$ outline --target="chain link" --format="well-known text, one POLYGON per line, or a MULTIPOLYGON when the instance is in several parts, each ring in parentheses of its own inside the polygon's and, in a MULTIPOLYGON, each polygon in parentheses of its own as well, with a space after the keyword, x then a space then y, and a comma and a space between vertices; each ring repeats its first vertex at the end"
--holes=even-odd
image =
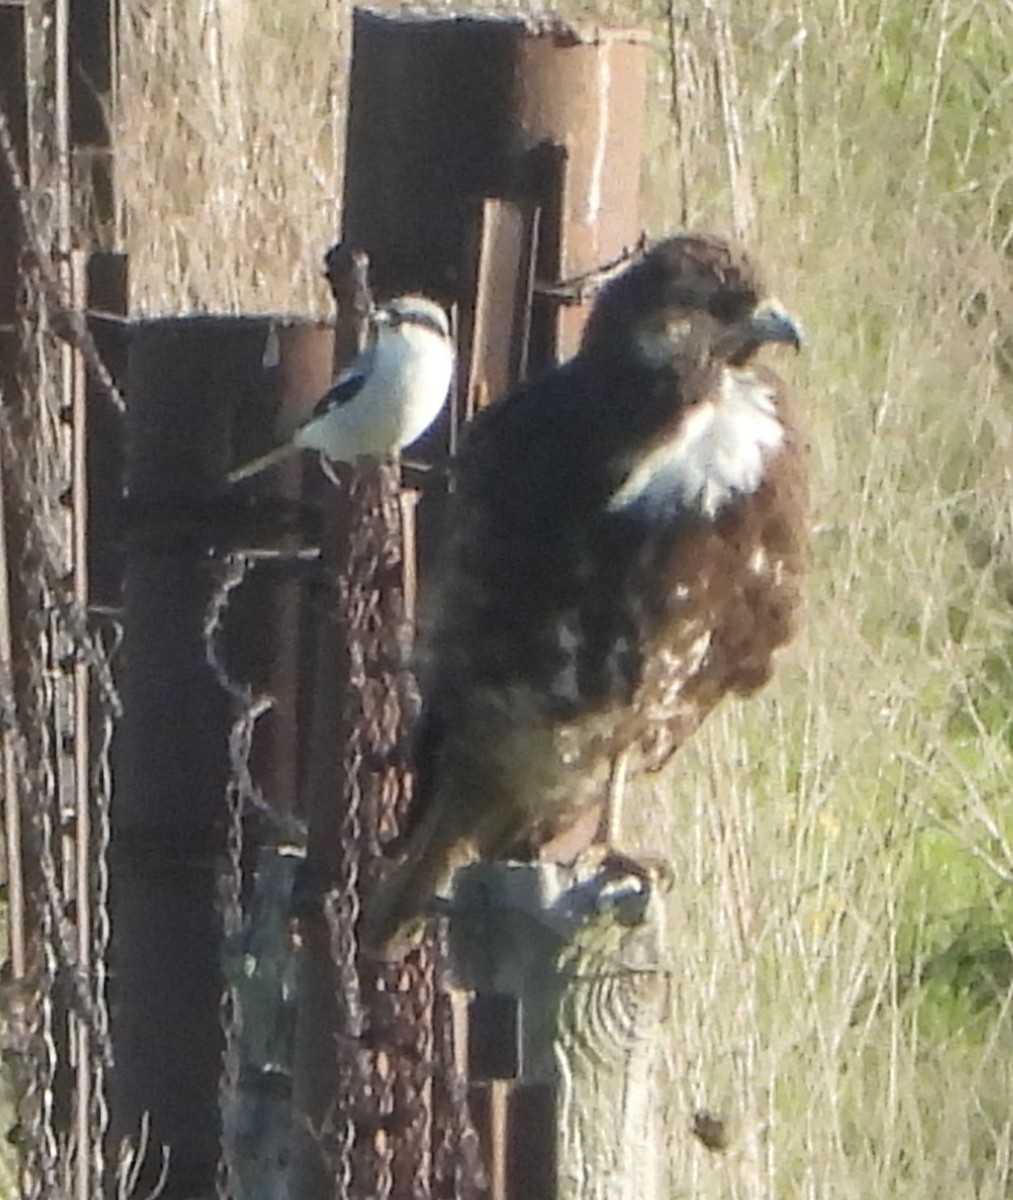
POLYGON ((105 397, 120 404, 64 282, 66 263, 47 252, 33 208, 33 195, 21 176, 6 115, 0 110, 0 167, 8 176, 23 234, 18 321, 17 385, 5 399, 0 421, 0 455, 3 461, 5 569, 13 608, 8 631, 13 662, 3 664, 4 739, 15 766, 13 805, 20 828, 7 829, 8 859, 23 891, 25 920, 17 935, 26 947, 24 974, 10 985, 18 995, 15 1017, 7 1023, 7 1050, 15 1064, 16 1127, 24 1197, 101 1194, 102 1140, 107 1122, 102 1086, 110 1051, 105 995, 105 962, 108 939, 106 855, 110 788, 109 743, 119 705, 105 647, 90 633, 88 615, 74 590, 73 528, 71 439, 66 405, 74 362, 66 342, 76 343, 106 386, 105 397), (77 704, 88 703, 87 724, 95 736, 85 781, 79 781, 73 740, 83 719, 77 704), (77 688, 75 674, 87 669, 90 688, 77 688), (89 813, 77 811, 82 796, 88 797, 89 813))
POLYGON ((343 726, 348 735, 342 761, 343 780, 340 875, 329 912, 332 957, 338 977, 344 1031, 339 1111, 345 1116, 339 1153, 341 1194, 369 1200, 426 1200, 431 1194, 432 955, 418 951, 406 964, 386 965, 357 959, 356 925, 362 892, 375 884, 383 869, 382 837, 395 830, 408 798, 408 760, 404 729, 418 702, 406 661, 407 615, 404 608, 401 509, 397 467, 382 465, 357 470, 349 482, 349 528, 346 565, 339 582, 338 605, 345 627, 348 662, 348 687, 343 726))
MULTIPOLYGON (((24 664, 20 678, 12 678, 12 727, 6 730, 17 762, 21 844, 10 849, 9 860, 18 857, 25 902, 26 978, 18 981, 24 989, 20 1053, 23 1070, 17 1099, 23 1194, 31 1198, 57 1194, 61 1186, 59 1148, 54 1114, 57 1061, 54 1006, 61 957, 56 942, 64 897, 53 856, 54 823, 59 821, 59 789, 53 736, 62 721, 55 700, 55 678, 59 669, 54 652, 55 623, 42 564, 47 549, 59 547, 60 513, 54 513, 53 481, 60 465, 49 434, 46 407, 52 397, 52 356, 47 354, 45 310, 30 287, 26 287, 19 310, 19 431, 26 433, 14 454, 6 443, 5 473, 10 479, 6 540, 10 584, 17 587, 24 615, 18 629, 10 631, 13 659, 24 664), (33 509, 22 503, 12 467, 38 481, 38 505, 33 509)), ((61 554, 55 564, 58 570, 66 568, 61 554)))
MULTIPOLYGON (((109 849, 111 833, 112 769, 110 758, 116 709, 100 699, 92 726, 94 734, 92 747, 93 767, 91 790, 92 820, 91 826, 90 871, 93 890, 91 944, 92 993, 94 1004, 94 1036, 91 1042, 93 1088, 91 1098, 90 1124, 93 1132, 91 1150, 92 1193, 97 1197, 102 1195, 105 1166, 103 1149, 109 1122, 109 1113, 106 1095, 106 1072, 112 1060, 108 1008, 106 1002, 107 960, 111 931, 109 908, 109 849)), ((110 662, 123 632, 117 625, 111 625, 109 632, 111 648, 102 648, 105 661, 110 662)))
MULTIPOLYGON (((368 750, 375 749, 375 731, 364 727, 370 670, 376 669, 371 640, 372 611, 376 603, 376 574, 379 562, 368 534, 372 518, 360 475, 352 476, 349 500, 349 533, 346 568, 338 580, 337 605, 345 626, 348 678, 342 724, 347 736, 341 764, 341 812, 338 877, 326 908, 332 962, 337 973, 339 1022, 343 1035, 339 1041, 339 1090, 337 1095, 339 1196, 344 1200, 363 1195, 369 1163, 357 1129, 369 1119, 371 1102, 369 1052, 362 1046, 366 1023, 358 965, 357 924, 360 911, 360 881, 364 851, 362 814, 368 750)), ((372 1174, 378 1200, 386 1200, 390 1188, 372 1174)))

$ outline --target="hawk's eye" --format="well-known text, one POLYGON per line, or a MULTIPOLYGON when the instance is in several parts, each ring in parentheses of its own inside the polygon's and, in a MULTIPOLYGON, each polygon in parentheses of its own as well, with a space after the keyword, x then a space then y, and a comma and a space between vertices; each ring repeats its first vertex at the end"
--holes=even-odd
POLYGON ((709 310, 714 317, 723 322, 731 323, 744 318, 752 311, 756 304, 758 298, 751 292, 722 289, 715 292, 711 298, 708 305, 709 310))

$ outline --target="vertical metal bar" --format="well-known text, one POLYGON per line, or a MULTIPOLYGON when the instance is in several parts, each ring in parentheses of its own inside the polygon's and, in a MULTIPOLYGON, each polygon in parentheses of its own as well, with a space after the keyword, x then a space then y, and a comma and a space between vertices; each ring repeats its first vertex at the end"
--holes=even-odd
POLYGON ((403 560, 402 581, 404 613, 406 622, 414 624, 416 617, 418 594, 417 525, 417 507, 419 499, 419 492, 411 489, 402 489, 399 497, 403 560))
MULTIPOLYGON (((354 930, 358 864, 357 811, 353 811, 335 739, 348 736, 342 696, 349 688, 350 670, 344 643, 349 634, 347 614, 335 610, 340 592, 339 574, 349 539, 350 497, 314 471, 304 481, 304 496, 321 507, 321 577, 312 608, 312 658, 307 670, 311 720, 306 771, 307 856, 300 897, 300 954, 293 1095, 296 1117, 291 1188, 295 1200, 353 1198, 355 1127, 353 1112, 358 1083, 360 1019, 354 930)), ((343 298, 334 335, 331 371, 349 361, 358 349, 369 304, 366 258, 356 259, 336 247, 326 256, 327 273, 335 299, 343 298)))
POLYGON ((509 1184, 508 1200, 556 1200, 558 1193, 556 1150, 558 1137, 555 1088, 539 1083, 515 1083, 510 1091, 506 1154, 509 1184))
POLYGON ((479 205, 473 272, 467 282, 468 294, 461 300, 464 314, 462 337, 462 418, 469 419, 476 411, 502 395, 527 374, 531 311, 540 209, 532 203, 520 203, 499 199, 486 199, 479 205))
MULTIPOLYGON (((266 592, 269 661, 267 687, 275 702, 270 713, 265 715, 258 730, 258 763, 268 801, 279 815, 289 816, 301 811, 301 786, 305 779, 307 748, 312 740, 306 723, 311 701, 305 677, 315 666, 308 658, 305 603, 306 577, 294 577, 290 571, 255 574, 249 585, 250 591, 266 592)), ((252 452, 285 435, 309 415, 315 403, 331 384, 335 334, 332 326, 322 323, 277 321, 273 327, 277 338, 277 359, 269 369, 276 374, 270 429, 262 429, 252 452)), ((294 507, 303 503, 304 478, 313 465, 300 455, 278 465, 256 485, 261 493, 284 499, 294 507)), ((300 533, 287 534, 283 546, 292 548, 302 543, 300 533)))
POLYGON ((17 719, 13 678, 13 638, 9 583, 11 568, 8 551, 7 494, 3 455, 0 455, 0 669, 3 686, 2 704, 3 714, 2 765, 4 789, 4 824, 7 891, 7 925, 11 973, 15 983, 24 980, 27 968, 26 900, 22 858, 23 837, 21 815, 21 792, 15 740, 17 719))
POLYGON ((56 196, 56 236, 53 248, 58 263, 58 278, 68 299, 72 282, 70 260, 72 219, 71 196, 71 161, 69 93, 70 81, 69 44, 69 0, 51 0, 53 7, 53 82, 54 122, 53 167, 55 171, 53 185, 56 196))
MULTIPOLYGON (((7 505, 9 496, 4 457, 0 452, 0 668, 2 687, 3 732, 0 747, 4 793, 4 825, 7 890, 7 934, 12 978, 19 983, 27 972, 27 937, 20 779, 15 742, 17 717, 14 678, 14 644, 10 584, 15 565, 11 560, 7 505)), ((0 387, 4 404, 13 403, 17 352, 15 321, 18 281, 17 265, 21 247, 19 200, 6 162, 0 162, 0 387)), ((1 99, 8 131, 23 172, 27 161, 25 8, 0 6, 0 79, 4 79, 1 99)))
MULTIPOLYGON (((82 647, 73 664, 74 832, 74 872, 73 891, 77 932, 77 966, 82 985, 90 991, 92 976, 92 897, 91 876, 92 846, 91 817, 90 666, 82 647)), ((69 378, 71 398, 71 529, 73 593, 81 613, 87 612, 89 597, 88 564, 88 514, 86 373, 81 355, 72 351, 69 378)), ((90 1029, 81 1013, 71 1017, 71 1033, 76 1061, 75 1128, 75 1194, 78 1200, 88 1200, 92 1189, 92 1054, 90 1029)), ((84 253, 76 252, 72 260, 72 306, 80 312, 86 292, 86 266, 84 253)))

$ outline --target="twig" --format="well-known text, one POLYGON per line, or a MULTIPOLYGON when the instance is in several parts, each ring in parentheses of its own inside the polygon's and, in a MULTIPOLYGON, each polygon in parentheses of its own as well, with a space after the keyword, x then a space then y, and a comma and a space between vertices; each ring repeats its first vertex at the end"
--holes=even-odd
POLYGON ((553 284, 536 282, 534 290, 537 295, 557 302, 563 305, 577 305, 585 303, 606 285, 623 272, 629 265, 642 259, 650 247, 647 233, 642 233, 633 247, 624 249, 617 258, 584 274, 553 284))

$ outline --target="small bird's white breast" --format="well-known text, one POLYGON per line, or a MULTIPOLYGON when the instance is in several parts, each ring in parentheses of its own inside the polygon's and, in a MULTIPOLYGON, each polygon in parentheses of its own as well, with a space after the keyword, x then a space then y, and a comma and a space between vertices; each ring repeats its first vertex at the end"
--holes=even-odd
POLYGON ((718 393, 690 409, 674 437, 651 450, 637 463, 609 503, 610 511, 638 509, 649 512, 666 509, 672 504, 695 509, 710 519, 735 496, 754 493, 762 482, 766 457, 777 450, 784 440, 784 430, 773 404, 773 392, 751 372, 725 368, 718 393))
POLYGON ((431 329, 407 323, 379 327, 371 371, 359 392, 346 402, 335 406, 325 415, 304 425, 293 438, 299 446, 320 451, 334 461, 351 461, 362 455, 381 457, 398 451, 416 441, 435 420, 448 395, 455 357, 451 343, 431 329))

